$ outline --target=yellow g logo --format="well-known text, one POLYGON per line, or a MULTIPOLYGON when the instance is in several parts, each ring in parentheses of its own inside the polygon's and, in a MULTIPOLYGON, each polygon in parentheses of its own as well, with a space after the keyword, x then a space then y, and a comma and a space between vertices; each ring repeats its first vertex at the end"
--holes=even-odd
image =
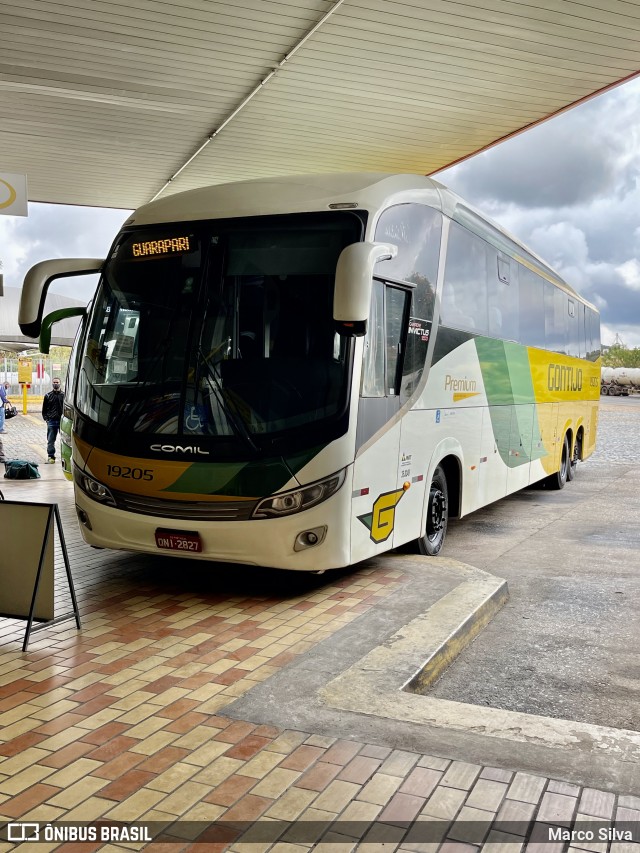
POLYGON ((373 505, 372 512, 357 517, 370 531, 370 538, 376 543, 380 543, 387 540, 393 531, 395 520, 395 510, 397 505, 405 492, 406 488, 395 490, 379 495, 373 505))

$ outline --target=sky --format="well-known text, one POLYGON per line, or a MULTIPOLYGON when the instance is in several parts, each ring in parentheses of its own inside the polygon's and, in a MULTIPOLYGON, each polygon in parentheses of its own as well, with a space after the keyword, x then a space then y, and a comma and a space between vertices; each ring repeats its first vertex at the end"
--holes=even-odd
MULTIPOLYGON (((439 174, 435 177, 511 232, 554 267, 575 288, 600 309, 603 343, 611 344, 617 333, 628 347, 640 346, 640 78, 599 96, 439 174)), ((20 287, 28 267, 41 260, 57 257, 104 257, 115 235, 130 211, 30 203, 28 218, 0 216, 0 258, 3 262, 5 286, 20 287)), ((79 299, 88 300, 95 285, 95 277, 73 280, 79 299)), ((54 285, 56 292, 68 293, 69 282, 54 285)))
POLYGON ((617 333, 628 347, 640 346, 640 77, 597 97, 437 175, 437 178, 532 248, 601 311, 602 343, 611 345, 617 333))

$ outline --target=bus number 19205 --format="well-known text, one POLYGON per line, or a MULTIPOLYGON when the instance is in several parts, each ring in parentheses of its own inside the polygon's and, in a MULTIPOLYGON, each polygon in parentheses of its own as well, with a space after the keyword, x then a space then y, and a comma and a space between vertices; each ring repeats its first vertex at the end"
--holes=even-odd
POLYGON ((149 481, 153 480, 153 469, 132 468, 127 466, 113 465, 108 464, 107 467, 107 472, 108 476, 113 477, 131 478, 137 480, 145 480, 149 481))

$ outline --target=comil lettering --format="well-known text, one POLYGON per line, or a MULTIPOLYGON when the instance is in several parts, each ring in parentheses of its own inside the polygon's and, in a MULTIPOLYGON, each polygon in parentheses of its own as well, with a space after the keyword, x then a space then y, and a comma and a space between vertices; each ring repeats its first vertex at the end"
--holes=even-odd
POLYGON ((455 378, 448 374, 445 376, 445 390, 450 390, 456 392, 475 392, 477 389, 477 384, 476 380, 465 378, 455 378))
POLYGON ((164 444, 153 444, 149 447, 152 451, 168 453, 182 453, 184 454, 189 453, 199 455, 210 455, 209 452, 195 445, 187 446, 164 444))
POLYGON ((581 391, 583 386, 583 372, 581 368, 576 368, 569 366, 550 364, 548 370, 548 389, 552 391, 581 391))

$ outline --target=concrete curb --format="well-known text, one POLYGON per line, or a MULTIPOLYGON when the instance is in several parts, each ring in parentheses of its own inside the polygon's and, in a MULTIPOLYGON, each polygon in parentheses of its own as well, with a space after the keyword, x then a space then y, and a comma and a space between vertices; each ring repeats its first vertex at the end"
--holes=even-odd
POLYGON ((462 584, 433 607, 423 618, 416 620, 418 629, 436 642, 438 633, 446 634, 430 656, 426 659, 420 670, 403 688, 412 692, 421 693, 433 684, 494 617, 509 599, 508 585, 505 580, 489 576, 481 582, 476 578, 462 584))
MULTIPOLYGON (((473 567, 464 566, 465 579, 423 613, 406 624, 383 644, 375 648, 321 690, 319 695, 335 707, 344 707, 345 696, 357 692, 364 686, 362 682, 374 678, 379 696, 386 691, 403 691, 421 693, 434 683, 491 620, 509 598, 507 582, 473 567), (404 674, 404 680, 399 682, 398 674, 404 674)), ((408 559, 423 560, 428 558, 417 557, 408 559)))
POLYGON ((506 581, 468 565, 444 558, 428 558, 401 554, 387 557, 412 576, 412 583, 399 588, 390 598, 312 649, 224 710, 232 718, 371 742, 399 749, 428 752, 462 761, 542 775, 632 794, 640 787, 640 733, 632 731, 442 699, 412 692, 433 681, 491 619, 506 600, 506 581), (442 572, 449 578, 448 588, 433 596, 429 579, 442 572))

